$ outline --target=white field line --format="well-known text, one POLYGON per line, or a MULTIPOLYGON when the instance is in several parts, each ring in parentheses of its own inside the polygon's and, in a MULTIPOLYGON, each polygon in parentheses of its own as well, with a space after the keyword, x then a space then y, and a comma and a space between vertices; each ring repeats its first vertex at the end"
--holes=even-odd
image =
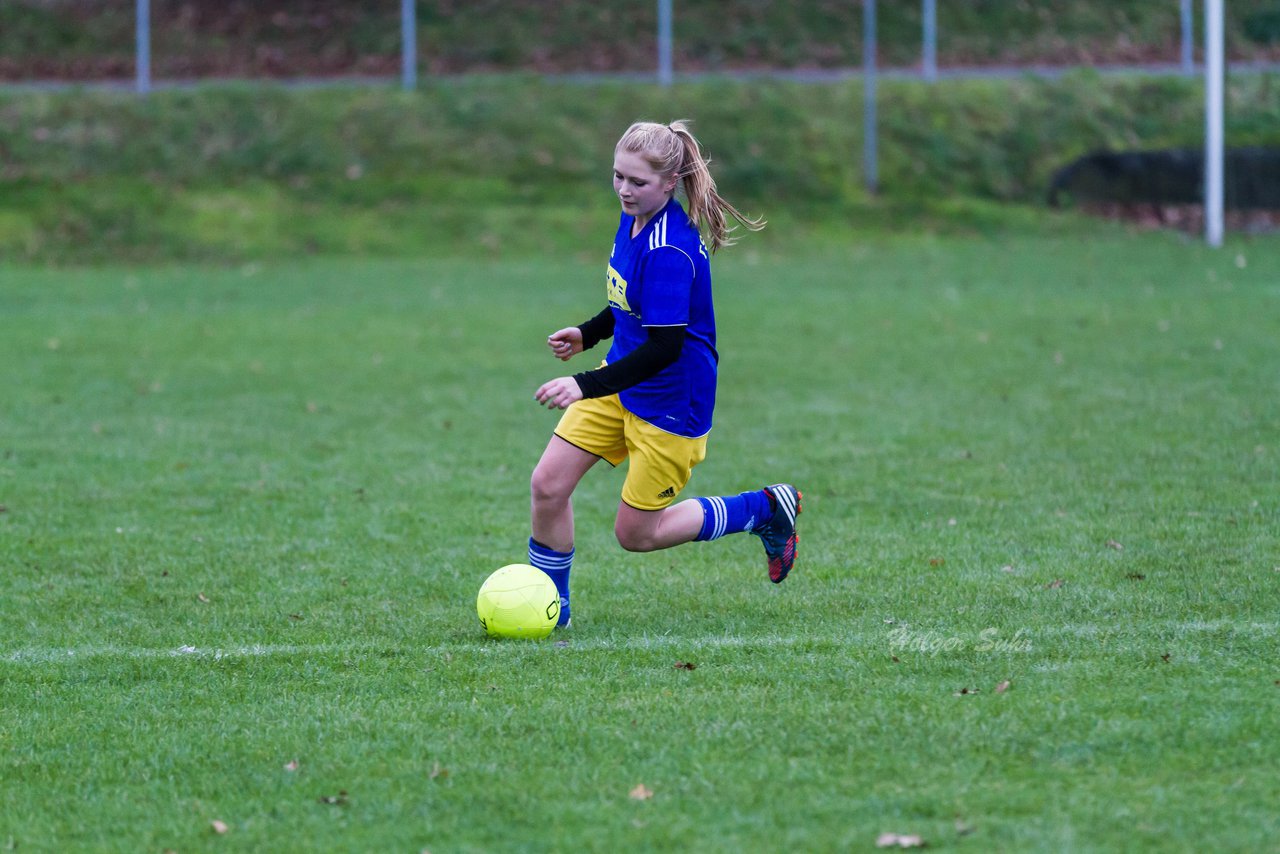
POLYGON ((694 650, 756 646, 767 647, 789 647, 804 643, 836 643, 843 646, 864 646, 862 639, 844 641, 808 636, 780 637, 739 637, 726 635, 701 637, 662 635, 616 640, 606 638, 587 640, 552 638, 542 642, 501 644, 479 639, 467 642, 405 646, 392 643, 340 644, 259 644, 221 647, 184 645, 169 649, 107 645, 72 648, 30 648, 0 653, 0 662, 23 664, 39 664, 105 658, 128 659, 193 659, 218 660, 240 658, 257 658, 392 653, 399 655, 412 655, 475 652, 485 653, 503 650, 527 650, 541 647, 583 650, 636 650, 674 648, 694 650))
MULTIPOLYGON (((225 659, 375 654, 424 655, 464 652, 492 653, 540 648, 591 651, 638 651, 660 649, 692 651, 754 647, 777 649, 807 645, 853 649, 888 649, 893 643, 892 632, 906 629, 912 637, 945 638, 950 631, 947 627, 888 623, 883 634, 868 636, 863 634, 763 636, 714 635, 710 636, 648 635, 620 639, 612 638, 579 639, 571 636, 531 644, 490 642, 483 639, 442 644, 406 645, 391 643, 277 644, 256 644, 233 646, 206 646, 184 645, 164 649, 110 645, 63 648, 31 648, 0 652, 0 663, 41 664, 98 659, 146 660, 151 659, 192 659, 217 661, 225 659)), ((1190 634, 1227 632, 1242 635, 1280 636, 1280 622, 1221 619, 1155 624, 1162 634, 1171 631, 1190 634)), ((1075 639, 1132 634, 1135 627, 1088 623, 1039 628, 1022 634, 1032 645, 1027 651, 1050 648, 1049 637, 1075 639)), ((1001 629, 997 638, 1005 640, 1016 633, 1013 627, 1001 629)), ((978 634, 967 628, 960 639, 977 640, 978 634)))

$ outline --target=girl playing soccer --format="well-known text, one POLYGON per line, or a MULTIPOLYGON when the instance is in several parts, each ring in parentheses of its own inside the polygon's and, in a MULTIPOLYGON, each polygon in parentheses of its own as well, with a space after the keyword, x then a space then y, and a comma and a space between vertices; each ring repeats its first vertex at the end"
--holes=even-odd
POLYGON ((763 541, 771 581, 783 582, 795 562, 801 493, 790 484, 778 484, 733 496, 690 499, 673 503, 690 478, 693 467, 704 459, 714 404, 718 362, 709 260, 699 229, 705 229, 712 251, 729 244, 726 213, 754 232, 765 223, 747 218, 720 196, 699 147, 683 121, 670 124, 635 123, 614 147, 613 184, 623 208, 607 271, 607 307, 582 325, 560 329, 547 338, 552 353, 564 362, 611 336, 614 340, 602 367, 548 381, 537 390, 535 400, 549 408, 566 409, 531 477, 532 530, 527 559, 554 579, 561 598, 559 625, 569 624, 569 576, 574 553, 574 527, 571 496, 582 477, 601 458, 615 466, 630 458, 615 524, 615 535, 625 550, 648 551, 750 531, 763 541), (688 213, 674 197, 681 182, 689 205, 688 213))

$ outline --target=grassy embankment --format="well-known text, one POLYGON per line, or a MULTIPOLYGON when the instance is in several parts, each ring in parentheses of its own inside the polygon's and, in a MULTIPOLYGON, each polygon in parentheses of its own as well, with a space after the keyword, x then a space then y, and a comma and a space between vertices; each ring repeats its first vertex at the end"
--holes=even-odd
MULTIPOLYGON (((907 228, 966 233, 1010 228, 1055 231, 1102 227, 1043 212, 1045 186, 1054 169, 1091 148, 1198 145, 1203 126, 1201 94, 1195 82, 1169 78, 1104 79, 1086 73, 1058 81, 886 82, 880 109, 881 194, 871 198, 861 185, 861 86, 855 82, 819 85, 711 80, 672 88, 620 83, 552 84, 530 78, 484 77, 431 84, 411 95, 386 88, 310 90, 230 86, 155 93, 145 99, 122 93, 11 93, 0 97, 0 181, 0 259, 66 262, 180 258, 222 261, 313 252, 406 254, 513 254, 595 248, 614 215, 607 175, 614 139, 632 119, 690 117, 710 154, 725 195, 779 225, 760 242, 846 239, 851 229, 907 228)), ((1228 88, 1230 144, 1276 143, 1280 138, 1280 89, 1270 77, 1234 79, 1228 88)))

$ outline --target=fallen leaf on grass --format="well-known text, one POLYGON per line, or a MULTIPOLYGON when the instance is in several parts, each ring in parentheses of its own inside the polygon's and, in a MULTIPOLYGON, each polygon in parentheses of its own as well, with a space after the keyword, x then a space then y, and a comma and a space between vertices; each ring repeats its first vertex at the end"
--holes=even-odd
POLYGON ((1109 539, 1106 543, 1106 546, 1117 551, 1122 551, 1125 547, 1121 544, 1113 539, 1109 539))
POLYGON ((919 848, 926 847, 927 843, 919 835, 909 834, 883 833, 876 839, 876 847, 881 848, 919 848))
POLYGON ((1055 579, 1045 586, 1046 589, 1057 589, 1062 587, 1065 583, 1065 579, 1055 579))
POLYGON ((325 795, 318 798, 318 803, 329 805, 344 806, 349 803, 348 791, 344 790, 340 790, 337 795, 325 795))
POLYGON ((202 603, 206 603, 206 604, 210 602, 209 598, 204 595, 201 591, 197 596, 198 601, 202 603))
POLYGON ((1145 580, 1146 577, 1145 574, 1139 573, 1129 573, 1126 577, 1130 580, 1136 581, 1140 581, 1145 580))
POLYGON ((428 774, 429 779, 433 780, 447 778, 449 774, 448 769, 441 766, 439 762, 434 761, 431 769, 428 774))
POLYGON ((1004 693, 1010 688, 1011 684, 1010 680, 1004 680, 996 686, 995 693, 1000 694, 1004 693))
POLYGON ((1171 655, 1167 653, 1161 655, 1162 662, 1169 663, 1171 655))
POLYGON ((303 615, 296 613, 292 613, 288 615, 290 619, 297 621, 301 621, 305 619, 303 615))
POLYGON ((945 565, 945 559, 941 557, 929 558, 929 565, 932 567, 939 567, 945 565))
POLYGON ((643 784, 637 784, 629 793, 630 799, 641 801, 651 799, 655 793, 643 784))
POLYGON ((681 669, 691 671, 696 669, 697 665, 691 662, 677 661, 674 665, 674 669, 681 669))
POLYGON ((299 769, 299 763, 296 759, 290 761, 283 766, 283 769, 286 771, 293 772, 299 769))
POLYGON ((220 820, 214 820, 210 822, 212 830, 217 834, 222 835, 227 833, 229 829, 228 825, 224 822, 220 820))

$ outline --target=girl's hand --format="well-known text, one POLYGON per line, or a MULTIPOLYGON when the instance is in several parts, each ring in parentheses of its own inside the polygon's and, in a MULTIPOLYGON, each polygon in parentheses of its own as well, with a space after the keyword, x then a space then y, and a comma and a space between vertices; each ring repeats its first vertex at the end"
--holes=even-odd
POLYGON ((561 377, 549 381, 540 386, 535 395, 535 400, 550 409, 565 409, 575 402, 583 399, 582 391, 575 379, 571 377, 561 377))
POLYGON ((583 351, 583 341, 581 329, 574 327, 569 327, 557 331, 548 337, 547 342, 554 356, 562 361, 567 361, 575 355, 583 351))

